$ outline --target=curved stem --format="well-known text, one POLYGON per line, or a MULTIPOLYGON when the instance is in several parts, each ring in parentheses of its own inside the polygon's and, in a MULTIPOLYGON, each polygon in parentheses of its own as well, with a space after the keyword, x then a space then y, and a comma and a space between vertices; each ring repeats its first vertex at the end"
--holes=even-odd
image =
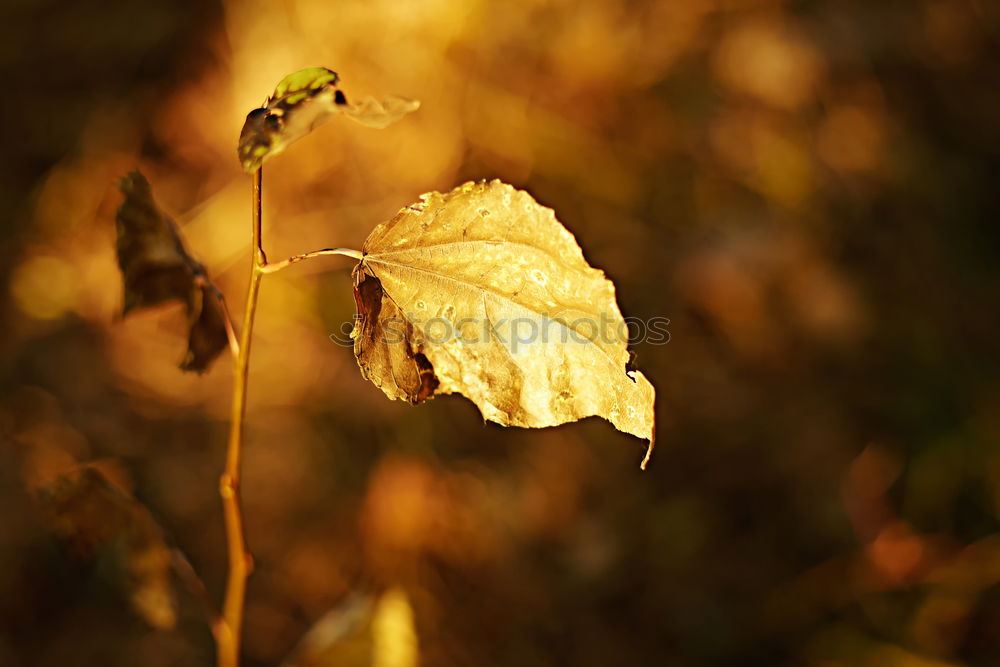
POLYGON ((246 546, 240 496, 242 445, 246 408, 250 347, 261 278, 267 263, 261 240, 261 205, 262 169, 258 168, 253 174, 252 189, 252 222, 253 258, 235 369, 230 428, 225 467, 220 483, 220 493, 223 503, 227 542, 229 570, 222 615, 223 622, 216 635, 218 650, 218 667, 238 667, 246 580, 252 568, 252 558, 246 546))
POLYGON ((295 263, 315 257, 326 255, 340 255, 354 258, 360 261, 365 256, 361 251, 344 248, 327 248, 293 256, 287 259, 277 262, 265 264, 262 268, 263 273, 270 273, 275 272, 295 263))

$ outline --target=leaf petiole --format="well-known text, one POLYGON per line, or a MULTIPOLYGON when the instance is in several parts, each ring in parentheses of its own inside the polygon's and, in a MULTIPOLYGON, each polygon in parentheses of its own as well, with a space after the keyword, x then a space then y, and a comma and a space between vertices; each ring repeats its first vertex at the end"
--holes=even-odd
POLYGON ((363 259, 364 255, 361 251, 344 248, 327 248, 297 255, 281 261, 272 263, 267 263, 260 267, 261 273, 272 273, 304 260, 325 255, 340 255, 350 257, 359 261, 363 259))

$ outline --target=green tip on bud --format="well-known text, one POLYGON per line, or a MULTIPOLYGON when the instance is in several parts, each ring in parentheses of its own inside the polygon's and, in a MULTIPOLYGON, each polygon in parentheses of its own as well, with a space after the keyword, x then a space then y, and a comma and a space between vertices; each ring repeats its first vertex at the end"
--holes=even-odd
POLYGON ((336 85, 339 80, 339 75, 330 69, 322 67, 313 67, 300 70, 287 76, 279 82, 270 99, 279 99, 291 94, 300 93, 308 95, 308 91, 318 90, 328 86, 336 85))

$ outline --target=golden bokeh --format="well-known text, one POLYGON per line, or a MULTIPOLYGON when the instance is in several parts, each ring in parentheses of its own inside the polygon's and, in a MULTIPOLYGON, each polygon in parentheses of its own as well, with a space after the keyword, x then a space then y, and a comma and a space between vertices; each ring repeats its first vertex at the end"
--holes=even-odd
POLYGON ((253 344, 243 486, 249 544, 256 564, 248 589, 244 664, 509 665, 985 665, 996 658, 1000 617, 1000 396, 996 358, 995 162, 1000 114, 996 49, 1000 20, 989 3, 955 0, 889 4, 753 0, 527 0, 515 3, 448 0, 230 0, 29 8, 5 41, 10 141, 2 192, 10 223, 2 242, 0 442, 0 664, 211 664, 215 652, 200 601, 179 582, 177 628, 151 632, 128 611, 129 590, 112 560, 75 561, 57 545, 37 504, 58 479, 89 467, 146 508, 201 576, 213 602, 225 586, 225 549, 218 489, 232 389, 232 360, 224 354, 202 375, 180 372, 188 330, 182 303, 122 315, 123 289, 114 249, 119 178, 139 168, 240 322, 249 270, 251 186, 235 154, 243 121, 289 72, 318 65, 336 70, 349 100, 394 95, 421 100, 420 109, 382 131, 334 118, 266 163, 263 241, 271 261, 327 246, 359 248, 371 229, 429 190, 445 192, 464 181, 499 178, 529 192, 573 232, 590 264, 607 272, 625 317, 669 319, 669 344, 637 343, 638 365, 657 389, 657 450, 648 472, 638 473, 644 445, 596 419, 552 429, 524 430, 486 425, 473 404, 445 395, 416 408, 387 398, 361 377, 346 335, 354 314, 349 258, 324 255, 264 277, 253 344), (309 635, 334 637, 313 653, 293 653, 309 635))

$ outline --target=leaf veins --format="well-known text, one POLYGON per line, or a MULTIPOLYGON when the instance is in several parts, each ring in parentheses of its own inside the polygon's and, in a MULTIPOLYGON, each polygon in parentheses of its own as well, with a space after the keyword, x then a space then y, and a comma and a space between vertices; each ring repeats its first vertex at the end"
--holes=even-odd
POLYGON ((363 247, 364 256, 354 272, 359 317, 354 331, 355 353, 363 374, 390 397, 418 403, 437 394, 460 393, 475 402, 485 419, 504 425, 547 427, 599 415, 620 430, 653 442, 655 389, 630 362, 627 328, 616 303, 614 286, 601 271, 590 267, 571 233, 557 221, 552 210, 538 204, 530 195, 498 181, 465 184, 446 194, 431 192, 371 232, 363 247))

